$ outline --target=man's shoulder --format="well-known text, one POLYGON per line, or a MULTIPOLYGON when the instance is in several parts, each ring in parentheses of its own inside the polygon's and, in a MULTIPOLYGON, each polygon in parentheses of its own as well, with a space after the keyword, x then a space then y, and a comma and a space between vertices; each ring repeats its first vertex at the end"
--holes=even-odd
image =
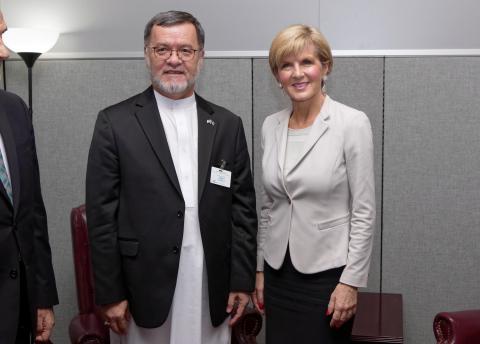
POLYGON ((6 108, 17 107, 22 108, 24 103, 21 97, 13 93, 4 90, 0 90, 0 102, 2 106, 6 108))
POLYGON ((142 103, 149 97, 149 92, 153 98, 153 91, 151 91, 151 86, 145 90, 126 99, 105 108, 100 112, 110 113, 109 114, 121 113, 125 111, 129 111, 129 110, 134 108, 137 104, 142 103))
POLYGON ((195 94, 197 105, 199 107, 211 114, 215 113, 220 115, 222 119, 229 120, 236 120, 240 119, 240 117, 232 112, 232 111, 222 106, 209 101, 205 99, 197 94, 195 94))
POLYGON ((9 121, 11 127, 23 128, 29 125, 28 123, 31 123, 31 119, 30 114, 26 105, 22 98, 17 95, 13 93, 2 90, 0 90, 0 115, 5 116, 9 121))

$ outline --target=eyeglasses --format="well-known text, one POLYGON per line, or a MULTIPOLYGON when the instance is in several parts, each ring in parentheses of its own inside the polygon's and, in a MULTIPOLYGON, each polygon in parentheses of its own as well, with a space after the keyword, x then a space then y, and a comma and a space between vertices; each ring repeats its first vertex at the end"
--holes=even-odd
POLYGON ((153 56, 161 60, 167 60, 171 57, 173 52, 175 51, 179 59, 186 62, 192 60, 196 52, 200 50, 187 47, 182 48, 178 49, 172 49, 165 47, 146 46, 145 49, 149 49, 153 52, 153 56))

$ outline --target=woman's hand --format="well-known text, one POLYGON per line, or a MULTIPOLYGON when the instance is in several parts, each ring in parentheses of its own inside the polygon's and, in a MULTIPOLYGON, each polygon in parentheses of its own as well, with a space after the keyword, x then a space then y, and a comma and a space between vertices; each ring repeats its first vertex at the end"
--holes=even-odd
POLYGON ((256 275, 256 285, 255 290, 252 294, 252 300, 257 310, 262 314, 264 314, 264 273, 262 272, 257 272, 256 275))
POLYGON ((327 316, 333 314, 330 324, 331 328, 339 328, 346 322, 352 318, 356 311, 357 299, 357 288, 341 283, 339 283, 331 295, 327 311, 327 316))

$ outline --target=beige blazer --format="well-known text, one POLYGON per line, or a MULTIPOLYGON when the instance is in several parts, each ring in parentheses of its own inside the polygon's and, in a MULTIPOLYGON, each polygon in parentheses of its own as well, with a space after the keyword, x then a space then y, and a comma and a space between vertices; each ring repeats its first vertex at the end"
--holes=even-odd
POLYGON ((285 109, 266 118, 262 126, 263 170, 263 190, 258 237, 257 270, 263 271, 264 260, 275 269, 281 268, 288 245, 293 265, 301 273, 314 273, 345 265, 340 281, 353 286, 365 287, 367 283, 373 240, 375 212, 375 201, 372 130, 369 120, 364 113, 337 102, 327 96, 320 113, 315 120, 307 137, 302 153, 290 171, 284 171, 285 156, 287 141, 288 125, 291 109, 285 109))

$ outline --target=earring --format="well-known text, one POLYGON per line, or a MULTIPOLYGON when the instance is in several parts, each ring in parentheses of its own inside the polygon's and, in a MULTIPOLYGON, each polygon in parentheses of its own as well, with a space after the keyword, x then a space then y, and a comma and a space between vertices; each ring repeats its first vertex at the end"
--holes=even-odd
POLYGON ((281 89, 283 89, 283 85, 280 83, 278 83, 278 87, 281 89))
POLYGON ((323 93, 326 93, 327 88, 326 87, 326 82, 328 78, 327 75, 324 75, 322 79, 322 85, 321 89, 323 93))

